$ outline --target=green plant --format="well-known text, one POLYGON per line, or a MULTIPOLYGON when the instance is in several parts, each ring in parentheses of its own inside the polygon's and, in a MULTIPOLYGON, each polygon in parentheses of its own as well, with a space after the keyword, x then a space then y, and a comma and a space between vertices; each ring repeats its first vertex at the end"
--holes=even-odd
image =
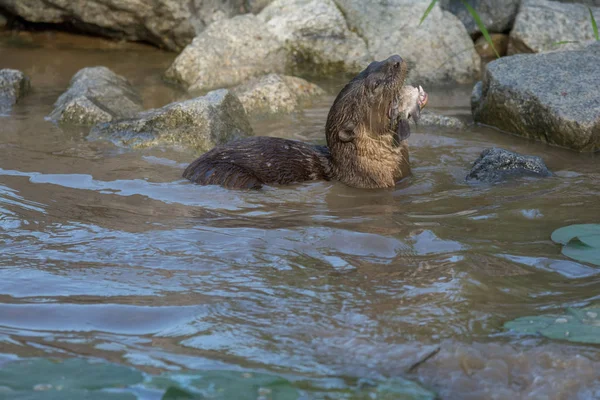
MULTIPOLYGON (((465 0, 461 0, 461 2, 465 7, 472 17, 483 35, 486 41, 491 47, 496 55, 497 58, 501 58, 495 47, 489 33, 486 28, 478 14, 465 0)), ((424 13, 420 20, 419 25, 420 26, 431 11, 437 2, 437 0, 432 0, 428 7, 424 13)))
POLYGON ((588 10, 590 15, 591 23, 595 39, 597 40, 595 41, 600 41, 600 37, 597 24, 590 7, 588 7, 588 10))

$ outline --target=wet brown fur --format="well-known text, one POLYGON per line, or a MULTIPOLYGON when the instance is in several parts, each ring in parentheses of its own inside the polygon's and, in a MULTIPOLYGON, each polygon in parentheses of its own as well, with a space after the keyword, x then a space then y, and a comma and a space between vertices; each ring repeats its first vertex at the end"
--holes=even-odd
POLYGON ((205 185, 218 184, 228 188, 239 188, 258 189, 264 184, 282 185, 311 180, 338 180, 350 186, 361 188, 382 188, 393 187, 397 181, 410 174, 407 142, 399 138, 388 116, 389 107, 401 94, 407 71, 406 63, 398 56, 393 56, 381 62, 373 62, 342 89, 331 108, 326 122, 326 136, 328 147, 311 145, 306 143, 274 137, 256 137, 238 140, 216 147, 203 155, 189 165, 182 176, 194 182, 205 185))

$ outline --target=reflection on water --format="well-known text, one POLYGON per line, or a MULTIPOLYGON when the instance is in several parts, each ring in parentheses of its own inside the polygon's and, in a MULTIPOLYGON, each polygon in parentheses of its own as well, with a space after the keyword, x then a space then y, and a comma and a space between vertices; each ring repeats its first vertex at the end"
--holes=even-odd
MULTIPOLYGON (((249 192, 195 186, 180 178, 182 167, 193 158, 192 154, 167 150, 127 151, 108 143, 87 141, 85 129, 61 129, 43 119, 71 77, 80 67, 103 64, 128 77, 141 92, 148 107, 158 107, 185 95, 161 82, 160 76, 175 56, 141 46, 87 49, 82 46, 25 46, 20 40, 2 38, 0 67, 20 68, 32 78, 33 92, 0 123, 0 349, 21 356, 95 356, 151 371, 212 368, 252 368, 311 379, 409 377, 437 390, 443 398, 597 398, 600 394, 600 353, 597 348, 521 337, 502 331, 502 323, 512 318, 598 303, 600 280, 597 269, 564 258, 549 237, 554 229, 568 224, 598 222, 600 159, 592 155, 581 155, 480 128, 460 132, 417 129, 409 141, 414 175, 393 190, 355 190, 329 181, 249 192), (466 185, 462 178, 481 150, 492 145, 541 156, 558 176, 542 180, 527 179, 495 186, 466 185), (405 371, 439 345, 441 352, 408 375, 405 371)), ((255 132, 322 143, 326 112, 341 81, 321 82, 331 93, 303 113, 273 120, 254 121, 255 132)), ((430 89, 431 107, 462 116, 469 112, 468 88, 430 89)))

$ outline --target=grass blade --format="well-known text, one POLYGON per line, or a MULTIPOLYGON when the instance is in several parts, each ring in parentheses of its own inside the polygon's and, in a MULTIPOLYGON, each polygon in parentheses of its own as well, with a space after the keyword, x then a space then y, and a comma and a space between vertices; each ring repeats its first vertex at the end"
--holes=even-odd
POLYGON ((592 27, 596 41, 600 41, 600 37, 597 24, 591 9, 589 6, 588 9, 590 16, 592 27))
POLYGON ((422 16, 419 23, 419 27, 422 24, 425 19, 429 14, 437 2, 437 0, 432 0, 428 7, 422 16))
POLYGON ((494 46, 490 36, 485 26, 482 22, 478 14, 465 0, 461 0, 462 3, 467 9, 476 23, 486 40, 491 47, 498 58, 501 58, 494 46))

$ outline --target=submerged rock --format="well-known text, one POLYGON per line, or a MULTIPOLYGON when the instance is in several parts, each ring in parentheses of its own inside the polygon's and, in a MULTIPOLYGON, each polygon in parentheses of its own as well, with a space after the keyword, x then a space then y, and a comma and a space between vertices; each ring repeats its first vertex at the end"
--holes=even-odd
POLYGON ((245 110, 249 114, 263 114, 286 113, 294 111, 305 101, 313 97, 326 94, 320 87, 305 80, 300 78, 289 76, 283 76, 275 74, 270 74, 259 78, 255 78, 237 87, 232 90, 237 96, 243 105, 245 110))
MULTIPOLYGON (((571 4, 546 0, 523 0, 520 10, 510 35, 508 54, 540 52, 548 51, 577 49, 582 47, 594 40, 594 34, 589 13, 588 6, 583 4, 571 4), (569 42, 561 44, 557 42, 569 42)), ((596 7, 590 7, 596 21, 600 21, 600 4, 596 4, 596 7)))
POLYGON ((125 78, 116 74, 107 68, 101 67, 90 67, 82 69, 74 75, 66 92, 61 95, 54 104, 55 108, 48 117, 55 122, 83 125, 92 125, 97 123, 111 121, 115 119, 131 117, 143 109, 141 98, 137 92, 125 78))
MULTIPOLYGON (((518 12, 521 0, 467 0, 466 2, 476 11, 487 30, 491 33, 497 33, 508 32, 512 27, 518 12)), ((461 0, 441 0, 440 4, 443 9, 452 13, 458 17, 462 22, 471 36, 480 32, 479 28, 471 15, 461 0)))
POLYGON ((30 88, 30 80, 24 73, 18 70, 10 69, 0 69, 0 113, 6 112, 28 92, 30 88))
POLYGON ((205 152, 218 144, 222 144, 237 138, 250 135, 252 130, 243 107, 238 98, 226 89, 222 89, 210 92, 205 96, 170 104, 158 109, 150 110, 139 113, 136 117, 97 125, 92 128, 90 137, 94 139, 109 139, 118 145, 136 148, 144 148, 158 146, 165 146, 189 148, 199 152, 205 152))
POLYGON ((569 148, 579 151, 588 151, 592 152, 600 150, 600 93, 597 86, 600 81, 600 43, 595 43, 581 50, 539 54, 517 55, 496 60, 487 65, 483 80, 474 87, 472 98, 473 120, 507 131, 555 145, 569 148))
POLYGON ((436 4, 421 26, 418 26, 419 21, 430 2, 429 0, 393 0, 374 2, 369 2, 362 0, 335 0, 346 17, 351 29, 359 34, 367 42, 369 51, 375 60, 385 59, 393 54, 399 54, 409 63, 411 71, 409 76, 413 82, 424 83, 452 81, 457 82, 470 82, 478 77, 480 69, 480 58, 475 50, 473 42, 461 21, 453 14, 443 10, 436 4))
POLYGON ((171 0, 155 0, 148 2, 133 0, 82 0, 58 1, 36 0, 0 0, 0 8, 18 16, 29 22, 38 23, 63 24, 78 30, 115 38, 147 42, 173 50, 179 50, 191 42, 193 38, 212 22, 244 12, 247 8, 245 0, 191 0, 187 1, 171 0))
POLYGON ((423 110, 419 118, 418 126, 425 127, 437 127, 453 129, 458 130, 465 129, 466 125, 464 121, 456 117, 443 115, 429 110, 423 110))
POLYGON ((466 177, 466 181, 476 181, 484 183, 496 183, 511 178, 525 176, 547 177, 553 175, 547 168, 544 162, 540 157, 523 155, 499 148, 488 148, 481 153, 479 157, 474 163, 469 173, 466 177))
POLYGON ((356 73, 365 68, 372 60, 366 46, 365 41, 349 29, 343 15, 332 0, 275 0, 257 15, 265 23, 267 28, 280 42, 284 43, 289 55, 289 64, 292 69, 308 67, 312 70, 317 69, 322 72, 345 71, 356 73))
POLYGON ((283 72, 286 65, 286 56, 283 44, 268 31, 263 22, 254 15, 249 14, 220 21, 214 23, 193 40, 175 60, 166 73, 167 78, 176 81, 192 91, 200 91, 237 85, 252 77, 274 72, 283 72))

